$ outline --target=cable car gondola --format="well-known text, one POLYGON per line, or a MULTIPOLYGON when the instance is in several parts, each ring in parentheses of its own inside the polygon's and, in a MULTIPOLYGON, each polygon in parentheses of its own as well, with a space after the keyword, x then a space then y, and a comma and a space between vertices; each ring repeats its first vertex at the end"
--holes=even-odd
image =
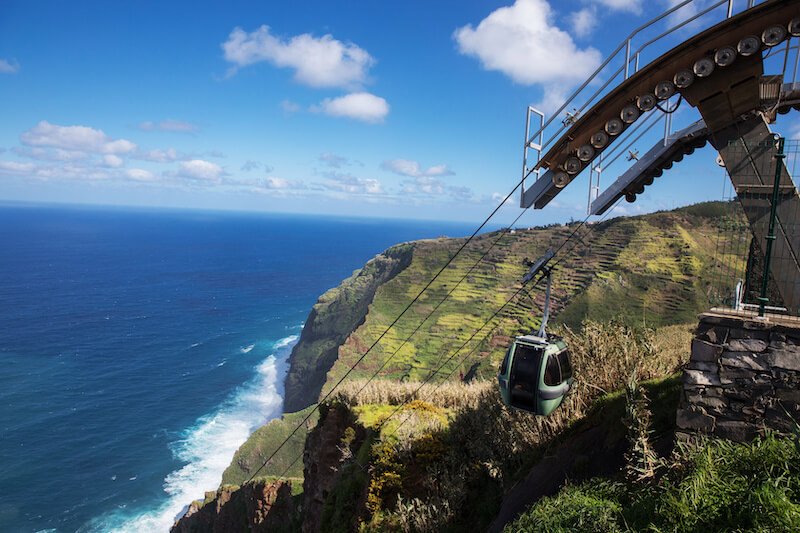
POLYGON ((523 279, 523 283, 527 283, 542 271, 547 279, 547 285, 542 323, 538 333, 519 336, 512 342, 502 363, 498 375, 499 386, 502 399, 506 405, 540 415, 549 415, 561 404, 573 381, 568 347, 562 338, 546 334, 546 326, 549 315, 551 280, 551 269, 546 266, 555 254, 550 250, 535 263, 531 265, 530 270, 523 279))

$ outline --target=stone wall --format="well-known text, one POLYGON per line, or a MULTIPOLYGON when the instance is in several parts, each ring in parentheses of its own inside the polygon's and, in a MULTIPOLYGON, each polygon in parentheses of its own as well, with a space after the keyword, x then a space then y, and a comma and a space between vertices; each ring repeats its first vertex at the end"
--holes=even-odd
POLYGON ((747 441, 767 428, 784 432, 793 431, 796 421, 800 422, 800 320, 796 322, 771 318, 764 320, 751 316, 746 317, 712 313, 702 314, 691 348, 691 360, 684 370, 683 379, 684 389, 677 415, 678 432, 685 436, 698 432, 738 441, 747 441))

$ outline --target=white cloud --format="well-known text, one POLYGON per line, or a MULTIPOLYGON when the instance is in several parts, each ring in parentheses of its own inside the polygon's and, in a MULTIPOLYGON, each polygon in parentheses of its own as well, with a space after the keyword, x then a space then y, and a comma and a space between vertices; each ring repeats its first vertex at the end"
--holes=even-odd
POLYGON ((590 6, 570 14, 569 18, 572 25, 573 32, 579 37, 584 38, 590 35, 598 23, 598 16, 596 6, 590 6))
POLYGON ((383 194, 384 192, 382 185, 378 180, 369 178, 365 179, 356 177, 349 174, 343 174, 331 173, 327 175, 328 181, 323 183, 323 187, 329 190, 352 194, 363 195, 383 194))
POLYGON ((404 195, 413 195, 419 197, 448 196, 455 200, 463 201, 473 198, 473 192, 469 187, 461 186, 449 186, 439 179, 429 176, 419 176, 411 180, 403 182, 401 192, 404 195))
POLYGON ((440 195, 445 193, 445 184, 440 180, 428 177, 419 177, 412 181, 403 182, 402 192, 405 194, 416 194, 420 193, 428 195, 440 195))
POLYGON ((411 160, 398 159, 384 161, 381 165, 381 168, 396 174, 411 177, 423 177, 446 176, 456 174, 444 164, 436 165, 423 170, 419 162, 411 160))
POLYGON ((582 49, 577 47, 571 36, 554 24, 554 12, 546 0, 517 0, 512 6, 502 7, 491 13, 474 28, 470 25, 459 28, 453 34, 460 53, 478 59, 485 69, 501 72, 517 83, 527 85, 542 84, 544 91, 544 101, 550 105, 547 109, 553 109, 552 102, 566 91, 568 86, 584 79, 594 71, 601 61, 600 51, 590 47, 582 49))
POLYGON ((367 79, 367 71, 374 63, 374 59, 363 49, 352 43, 344 43, 327 34, 318 38, 307 33, 295 36, 287 40, 274 36, 267 25, 263 25, 249 34, 237 26, 230 34, 227 41, 222 44, 225 59, 234 65, 230 73, 234 73, 237 68, 261 62, 268 62, 278 67, 289 68, 295 71, 294 78, 297 82, 314 87, 334 87, 351 88, 361 86, 367 79))
POLYGON ((317 106, 313 106, 310 110, 324 113, 331 116, 340 117, 345 117, 370 123, 381 123, 389 113, 389 106, 385 99, 366 92, 359 92, 350 94, 336 98, 329 98, 324 100, 317 106))
POLYGON ((182 162, 181 161, 179 171, 174 175, 199 181, 220 182, 225 173, 222 167, 212 162, 199 159, 195 159, 182 162))
POLYGON ((181 155, 173 148, 169 148, 167 149, 157 149, 146 151, 139 151, 133 155, 133 158, 147 161, 163 163, 172 162, 186 157, 181 155))
POLYGON ((103 156, 103 161, 104 165, 113 168, 120 168, 123 164, 123 160, 119 156, 111 154, 103 156))
POLYGON ((263 183, 264 188, 272 190, 299 190, 306 189, 304 182, 300 180, 290 180, 278 177, 267 177, 263 183))
POLYGON ((123 139, 113 140, 100 130, 84 126, 61 126, 52 124, 46 121, 41 121, 31 129, 21 134, 20 139, 23 144, 30 146, 39 146, 67 150, 106 154, 117 154, 133 152, 136 148, 136 143, 123 139))
POLYGON ((616 11, 627 12, 632 13, 637 15, 642 13, 642 0, 598 0, 597 3, 616 11))
POLYGON ((514 196, 512 195, 506 198, 507 194, 503 194, 498 192, 494 192, 491 196, 491 203, 498 204, 502 202, 505 204, 511 204, 515 201, 513 200, 514 196))
POLYGON ((90 156, 86 152, 70 150, 42 148, 40 147, 14 147, 12 150, 17 154, 21 156, 42 161, 74 161, 86 159, 90 156))
POLYGON ((6 161, 0 160, 0 175, 8 175, 19 176, 28 174, 35 170, 36 166, 31 163, 22 163, 14 161, 6 161))
POLYGON ((169 119, 158 122, 146 121, 139 124, 139 129, 146 131, 157 131, 183 133, 194 133, 199 131, 199 127, 195 124, 185 121, 169 119))
POLYGON ((19 64, 15 61, 11 61, 1 58, 0 59, 0 73, 5 74, 14 74, 18 72, 20 68, 19 64))
POLYGON ((145 182, 154 181, 158 179, 156 175, 150 171, 138 168, 133 168, 125 171, 125 175, 130 179, 136 181, 141 181, 145 182))

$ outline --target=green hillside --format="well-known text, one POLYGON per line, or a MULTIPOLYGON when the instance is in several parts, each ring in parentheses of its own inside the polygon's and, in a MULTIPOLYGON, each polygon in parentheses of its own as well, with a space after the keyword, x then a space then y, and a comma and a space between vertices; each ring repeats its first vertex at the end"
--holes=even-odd
MULTIPOLYGON (((379 379, 422 381, 461 346, 515 291, 524 272, 523 259, 537 257, 549 248, 555 249, 576 230, 576 238, 562 250, 554 279, 554 329, 568 326, 576 330, 585 319, 603 322, 613 319, 638 326, 654 327, 694 323, 698 313, 708 308, 707 293, 714 274, 712 266, 719 233, 716 226, 721 215, 730 213, 730 207, 720 203, 706 203, 666 212, 628 218, 622 217, 578 229, 577 224, 488 233, 477 237, 350 375, 352 380, 366 379, 385 363, 379 379), (400 348, 404 340, 452 289, 453 293, 423 324, 409 342, 400 348), (459 281, 483 254, 487 254, 457 287, 459 281)), ((320 390, 326 391, 355 362, 465 241, 443 238, 399 245, 384 252, 336 288, 322 296, 312 312, 305 331, 293 353, 287 388, 288 406, 314 404, 320 390)), ((482 331, 433 381, 437 382, 450 373, 470 379, 492 379, 511 335, 537 327, 544 292, 539 287, 515 300, 491 325, 495 329, 482 331), (463 362, 458 361, 476 348, 463 362)), ((274 449, 289 422, 303 418, 289 413, 282 422, 274 422, 255 433, 241 449, 225 475, 225 483, 241 484, 274 449)), ((284 461, 302 454, 302 439, 297 439, 280 451, 283 458, 267 466, 260 475, 279 475, 285 467, 284 461)), ((296 464, 291 475, 299 474, 296 464)))
MULTIPOLYGON (((618 218, 578 229, 577 237, 563 249, 554 277, 554 323, 577 327, 585 319, 604 321, 615 318, 627 323, 654 326, 693 322, 697 314, 709 307, 707 298, 718 235, 715 225, 718 213, 716 203, 673 211, 628 218, 618 218)), ((370 353, 351 376, 368 377, 385 364, 380 376, 388 379, 420 380, 464 343, 515 291, 524 272, 523 259, 535 259, 549 248, 556 249, 576 228, 576 224, 516 231, 512 234, 488 233, 477 238, 370 353), (453 293, 427 320, 408 343, 402 343, 455 286, 453 293), (486 256, 459 286, 455 285, 485 252, 486 256)), ((336 381, 366 350, 464 241, 460 239, 440 239, 415 243, 411 265, 378 288, 363 323, 345 341, 327 379, 328 385, 336 381)), ((511 304, 494 324, 498 329, 461 363, 447 366, 445 370, 481 378, 492 377, 509 337, 537 326, 543 298, 542 289, 534 289, 511 304)), ((476 347, 470 342, 464 353, 476 347)), ((483 339, 484 331, 475 340, 483 339)))

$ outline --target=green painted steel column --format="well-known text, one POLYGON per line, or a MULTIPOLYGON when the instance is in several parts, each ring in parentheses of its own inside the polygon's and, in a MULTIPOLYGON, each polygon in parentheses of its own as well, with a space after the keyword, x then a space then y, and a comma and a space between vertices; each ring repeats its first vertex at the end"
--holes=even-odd
POLYGON ((771 264, 772 246, 776 238, 775 231, 775 224, 776 216, 782 165, 782 161, 785 157, 784 150, 784 138, 779 136, 776 140, 777 149, 775 156, 776 162, 771 204, 768 235, 766 237, 766 244, 764 268, 760 297, 758 298, 759 302, 759 316, 763 317, 765 313, 765 307, 768 302, 767 293, 771 264))

